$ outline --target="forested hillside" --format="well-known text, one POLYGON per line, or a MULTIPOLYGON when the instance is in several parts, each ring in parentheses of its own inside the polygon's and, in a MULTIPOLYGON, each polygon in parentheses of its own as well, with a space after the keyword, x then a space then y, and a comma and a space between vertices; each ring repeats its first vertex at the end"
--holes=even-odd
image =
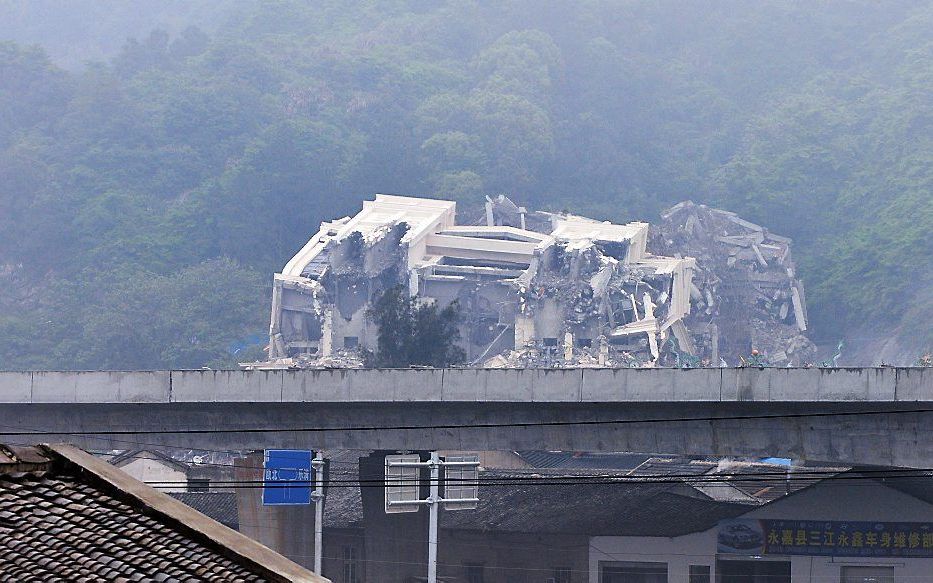
POLYGON ((33 33, 17 36, 0 26, 0 38, 35 41, 52 49, 9 41, 0 43, 0 368, 134 368, 223 366, 260 355, 256 342, 266 332, 270 278, 324 219, 353 212, 375 192, 451 197, 466 205, 479 204, 484 194, 505 193, 520 203, 619 220, 655 220, 660 209, 687 198, 733 210, 795 240, 795 253, 807 288, 815 339, 834 345, 842 337, 855 342, 872 334, 898 336, 914 358, 933 342, 933 4, 924 1, 575 1, 338 1, 215 3, 216 12, 153 10, 152 31, 124 11, 63 13, 51 1, 0 5, 33 33), (61 18, 89 36, 63 43, 61 18))

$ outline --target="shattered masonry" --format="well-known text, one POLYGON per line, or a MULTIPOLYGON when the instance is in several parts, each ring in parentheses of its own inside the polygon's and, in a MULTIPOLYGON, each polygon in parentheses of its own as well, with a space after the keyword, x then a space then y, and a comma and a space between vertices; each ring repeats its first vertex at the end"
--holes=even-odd
POLYGON ((806 316, 802 284, 794 278, 788 241, 731 214, 684 202, 665 212, 663 224, 651 234, 652 244, 675 257, 648 253, 649 224, 640 222, 619 225, 567 214, 529 212, 502 195, 486 201, 486 225, 456 225, 454 202, 377 194, 357 215, 322 224, 320 230, 274 278, 269 361, 244 366, 362 367, 361 348, 374 349, 377 331, 365 314, 370 301, 386 288, 402 283, 413 295, 445 305, 457 300, 463 308, 462 339, 468 365, 493 367, 615 367, 734 363, 754 346, 789 363, 811 355, 813 347, 803 334, 806 316), (752 316, 750 327, 734 319, 743 309, 752 316))

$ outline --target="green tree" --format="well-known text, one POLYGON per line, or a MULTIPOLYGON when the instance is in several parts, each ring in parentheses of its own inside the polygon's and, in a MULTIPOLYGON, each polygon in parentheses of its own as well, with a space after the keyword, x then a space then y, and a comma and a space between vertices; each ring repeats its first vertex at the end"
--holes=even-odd
POLYGON ((395 286, 384 291, 373 304, 368 313, 378 328, 377 350, 375 356, 375 363, 377 367, 403 368, 415 365, 445 367, 463 362, 466 354, 457 344, 460 338, 459 326, 460 316, 458 303, 453 303, 441 309, 434 303, 425 303, 409 296, 403 287, 395 286))

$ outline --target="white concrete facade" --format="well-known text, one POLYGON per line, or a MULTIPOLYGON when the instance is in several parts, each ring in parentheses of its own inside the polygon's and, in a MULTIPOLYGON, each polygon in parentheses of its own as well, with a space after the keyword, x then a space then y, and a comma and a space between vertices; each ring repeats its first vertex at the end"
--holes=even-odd
MULTIPOLYGON (((864 573, 893 573, 893 581, 884 578, 876 579, 877 583, 925 583, 933 581, 933 558, 893 557, 864 557, 789 555, 748 555, 718 553, 718 530, 714 527, 706 531, 673 538, 643 537, 591 537, 589 557, 589 583, 606 583, 602 574, 608 566, 637 563, 661 563, 667 566, 667 583, 690 583, 690 565, 709 566, 711 582, 718 581, 717 564, 732 560, 790 562, 790 583, 848 583, 843 577, 847 568, 851 577, 855 567, 865 568, 864 573)), ((862 479, 840 482, 826 481, 751 511, 740 518, 748 519, 795 520, 820 521, 933 523, 933 505, 873 480, 862 479)), ((785 583, 764 577, 756 579, 742 579, 746 583, 785 583)), ((933 555, 931 547, 928 554, 933 555)))

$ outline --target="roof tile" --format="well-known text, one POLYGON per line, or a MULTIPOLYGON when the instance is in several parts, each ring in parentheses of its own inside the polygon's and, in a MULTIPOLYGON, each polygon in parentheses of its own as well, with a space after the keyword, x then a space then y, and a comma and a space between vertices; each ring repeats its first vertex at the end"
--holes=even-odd
POLYGON ((21 448, 15 452, 0 449, 0 581, 105 581, 128 583, 136 581, 225 581, 235 577, 250 583, 266 580, 248 567, 227 559, 217 551, 190 538, 184 532, 168 527, 144 513, 144 509, 132 506, 114 497, 110 491, 86 482, 82 472, 66 466, 58 467, 37 449, 21 448), (22 461, 46 464, 43 471, 19 472, 22 461))

